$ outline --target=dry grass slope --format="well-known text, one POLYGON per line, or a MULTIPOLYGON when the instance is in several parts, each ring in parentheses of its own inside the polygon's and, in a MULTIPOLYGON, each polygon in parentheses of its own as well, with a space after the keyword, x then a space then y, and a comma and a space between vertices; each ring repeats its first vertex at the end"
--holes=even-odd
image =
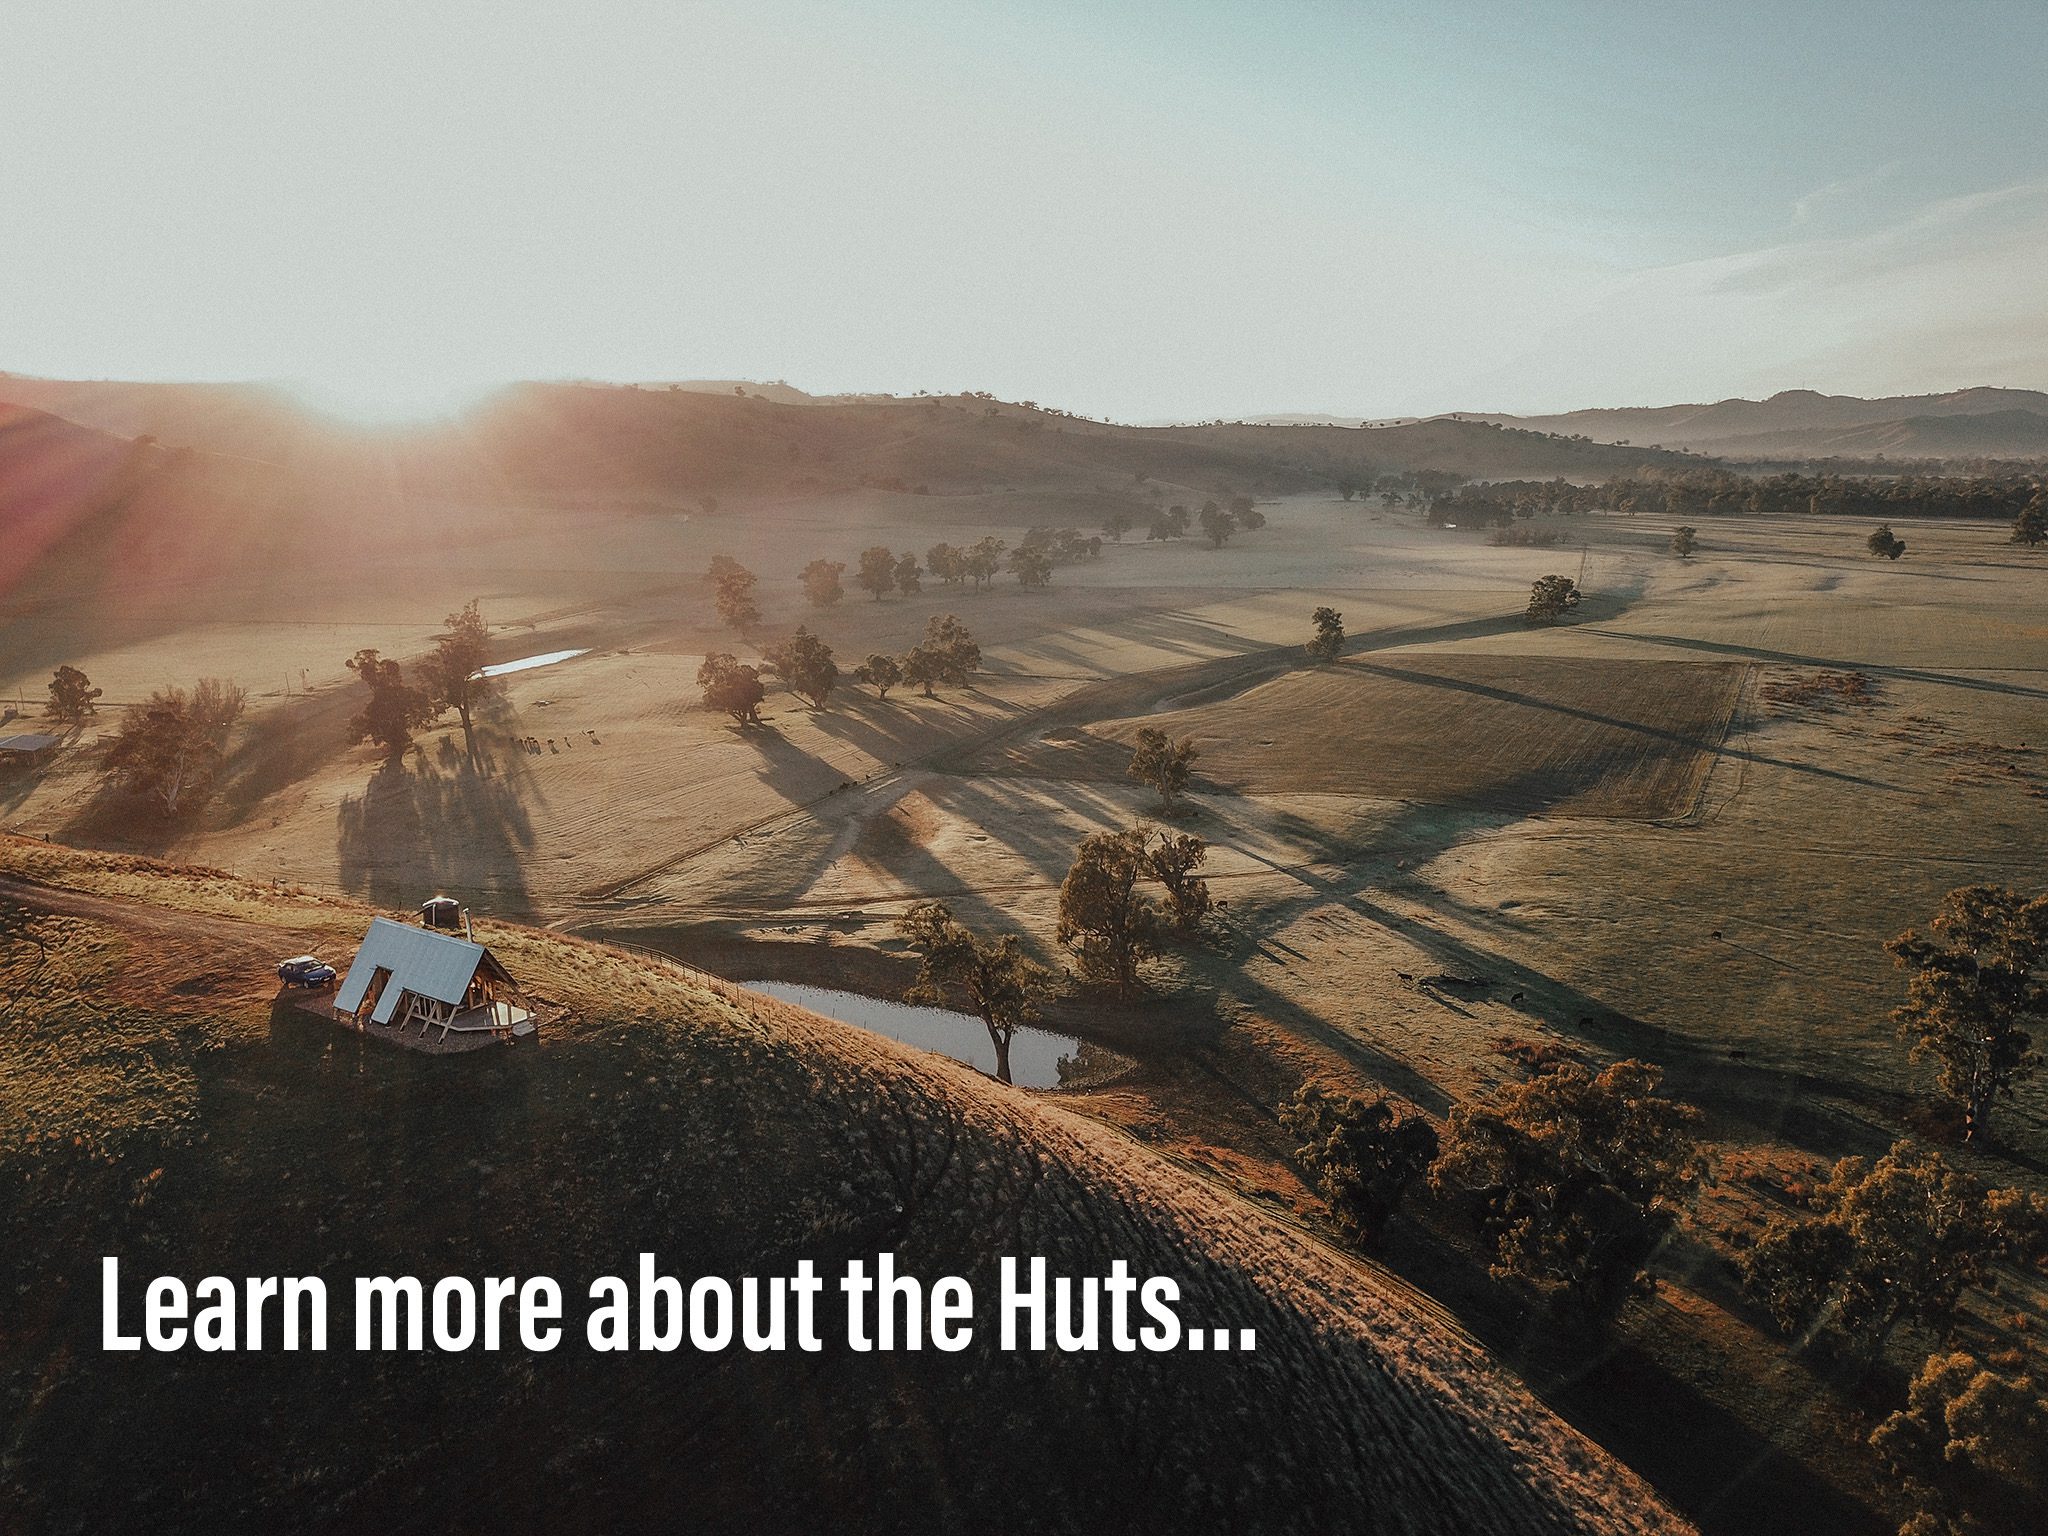
POLYGON ((379 1049, 268 999, 260 958, 304 941, 338 950, 365 915, 349 903, 8 839, 0 853, 7 898, 34 910, 60 984, 12 1009, 0 1033, 0 1278, 14 1299, 0 1327, 0 1397, 8 1430, 0 1487, 15 1529, 348 1530, 722 1528, 1627 1532, 1680 1528, 1650 1494, 1393 1287, 1106 1131, 939 1060, 641 958, 535 931, 497 927, 488 936, 526 982, 567 1014, 544 1047, 449 1060, 379 1049), (1258 1329, 1256 1354, 1028 1356, 977 1345, 965 1354, 699 1356, 270 1354, 118 1359, 97 1351, 97 1255, 124 1254, 130 1272, 555 1274, 567 1284, 626 1268, 645 1247, 679 1273, 772 1273, 806 1254, 830 1271, 846 1257, 893 1249, 914 1273, 962 1273, 992 1297, 999 1254, 1046 1254, 1057 1273, 1100 1274, 1114 1257, 1183 1279, 1188 1317, 1258 1329))

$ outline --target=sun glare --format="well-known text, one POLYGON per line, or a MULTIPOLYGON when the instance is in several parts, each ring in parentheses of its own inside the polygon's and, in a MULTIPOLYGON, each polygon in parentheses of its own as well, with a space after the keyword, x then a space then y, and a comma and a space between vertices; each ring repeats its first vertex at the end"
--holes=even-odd
POLYGON ((501 386, 498 381, 425 376, 412 373, 364 374, 325 375, 291 380, 286 387, 304 404, 324 414, 363 426, 398 426, 442 420, 463 413, 501 386))

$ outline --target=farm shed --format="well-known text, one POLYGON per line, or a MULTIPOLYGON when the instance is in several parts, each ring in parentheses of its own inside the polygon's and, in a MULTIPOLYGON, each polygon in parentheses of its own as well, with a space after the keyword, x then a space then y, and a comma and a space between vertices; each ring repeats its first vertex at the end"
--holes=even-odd
POLYGON ((10 765, 35 766, 45 761, 61 743, 62 738, 56 735, 36 733, 0 734, 0 766, 10 765))
POLYGON ((443 1040, 451 1032, 533 1033, 533 1016, 512 976, 484 945, 380 917, 374 918, 336 996, 335 1012, 361 1026, 367 1023, 403 1030, 417 1023, 422 1034, 439 1027, 443 1040))

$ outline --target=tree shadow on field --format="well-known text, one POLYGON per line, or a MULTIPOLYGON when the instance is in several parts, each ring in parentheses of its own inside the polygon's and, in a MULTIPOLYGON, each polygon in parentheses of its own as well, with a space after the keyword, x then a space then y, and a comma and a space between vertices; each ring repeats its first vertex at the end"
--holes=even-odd
MULTIPOLYGON (((44 762, 35 765, 0 763, 0 814, 11 813, 27 802, 50 775, 52 763, 44 762)), ((67 744, 62 750, 76 750, 67 744)), ((7 728, 0 728, 0 734, 4 734, 7 728)))
POLYGON ((801 806, 822 797, 849 778, 845 771, 828 760, 795 744, 785 733, 773 727, 737 727, 734 733, 739 742, 752 749, 758 758, 756 777, 761 784, 791 806, 801 806))
MULTIPOLYGON (((1446 974, 1484 979, 1486 985, 1462 1001, 1514 997, 1516 1009, 1609 1056, 1641 1058, 1664 1071, 1666 1092, 1697 1105, 1710 1116, 1830 1159, 1880 1152, 1893 1136, 1881 1125, 1843 1113, 1836 1104, 1857 1104, 1879 1121, 1895 1118, 1899 1106, 1889 1096, 1845 1074, 1825 1076, 1731 1061, 1721 1049, 1644 1021, 1539 968, 1388 903, 1386 893, 1395 888, 1417 905, 1455 918, 1459 908, 1430 885, 1402 879, 1400 868, 1420 866, 1460 842, 1467 825, 1438 807, 1417 805, 1372 833, 1373 853, 1302 827, 1297 835, 1320 859, 1285 871, 1303 893, 1265 905, 1233 925, 1254 943, 1316 906, 1337 905, 1417 948, 1446 974)), ((1223 985, 1250 1007, 1353 1060, 1362 1069, 1435 1113, 1448 1107, 1448 1096, 1408 1064, 1345 1028, 1298 996, 1288 995, 1237 968, 1223 985)), ((1532 781, 1507 785, 1509 801, 1558 793, 1548 776, 1530 775, 1532 781)))
POLYGON ((162 804, 155 796, 131 791, 114 776, 100 777, 85 804, 68 818, 58 835, 60 841, 160 857, 166 856, 179 839, 200 824, 197 804, 173 817, 164 815, 162 804))
POLYGON ((909 763, 945 744, 945 732, 979 724, 984 729, 997 728, 1022 711, 1018 707, 977 693, 977 697, 995 704, 1001 716, 994 722, 979 721, 965 706, 942 695, 927 701, 913 690, 906 696, 877 701, 858 694, 850 706, 812 712, 808 722, 825 734, 857 748, 887 768, 909 763))
POLYGON ((443 736, 432 749, 423 748, 375 769, 360 795, 344 797, 336 816, 339 880, 344 889, 383 907, 408 907, 434 894, 451 894, 490 904, 508 917, 533 911, 523 862, 536 840, 526 801, 538 795, 526 767, 504 743, 490 743, 479 733, 479 768, 472 768, 457 737, 443 736))
POLYGON ((1382 1262, 1442 1304, 1497 1357, 1509 1365, 1557 1414, 1641 1475, 1708 1536, 1803 1536, 1817 1530, 1849 1536, 1889 1536, 1892 1527, 1874 1510, 1825 1481, 1778 1444, 1774 1425, 1760 1425, 1702 1392, 1661 1363, 1656 1300, 1629 1306, 1608 1334, 1590 1336, 1524 1304, 1519 1294, 1492 1279, 1461 1234, 1435 1220, 1403 1219, 1392 1228, 1382 1262))
POLYGON ((303 695, 255 717, 233 755, 216 801, 229 824, 239 823, 267 797, 309 776, 322 764, 347 751, 346 722, 367 696, 367 690, 332 688, 310 695, 303 695))

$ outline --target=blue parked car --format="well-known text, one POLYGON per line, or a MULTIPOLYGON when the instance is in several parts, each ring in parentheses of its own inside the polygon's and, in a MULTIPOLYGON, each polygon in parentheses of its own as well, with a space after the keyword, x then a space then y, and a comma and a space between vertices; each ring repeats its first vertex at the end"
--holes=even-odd
POLYGON ((312 988, 324 987, 334 982, 338 974, 335 968, 309 954, 282 961, 277 968, 278 978, 288 986, 296 985, 312 988))

